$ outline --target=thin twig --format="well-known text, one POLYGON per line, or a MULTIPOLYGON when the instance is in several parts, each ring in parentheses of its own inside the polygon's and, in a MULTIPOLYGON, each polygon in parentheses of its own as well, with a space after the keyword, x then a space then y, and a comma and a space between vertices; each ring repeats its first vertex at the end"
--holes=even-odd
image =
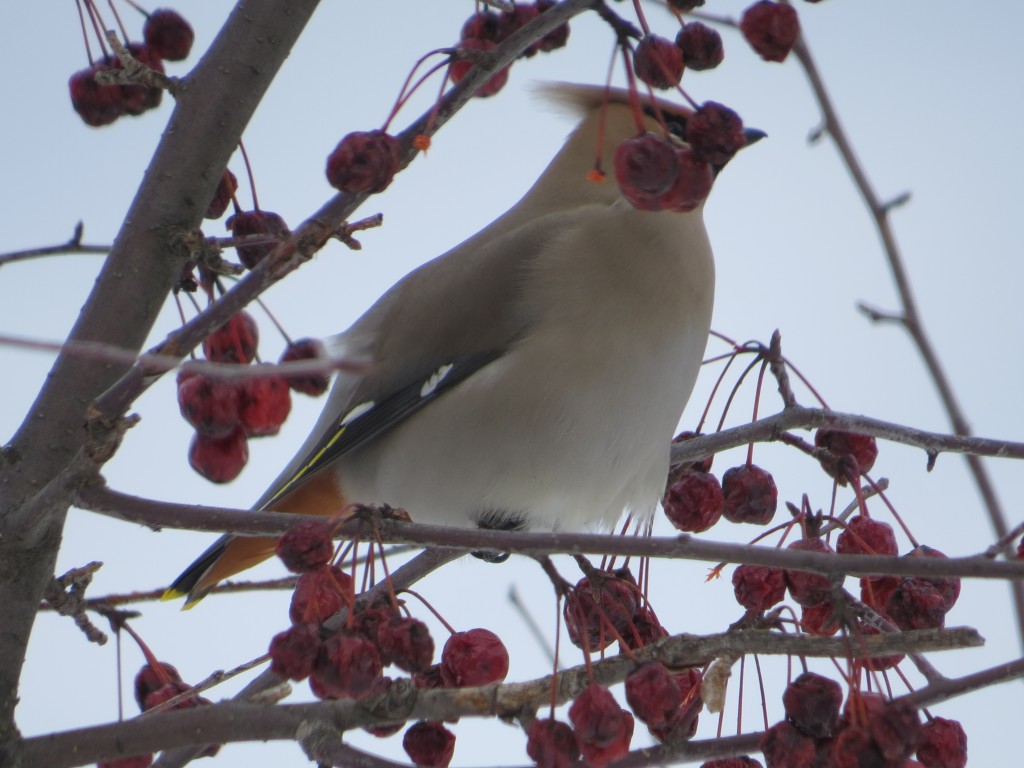
POLYGON ((112 246, 108 245, 90 245, 81 243, 84 230, 83 224, 80 220, 76 225, 71 239, 64 243, 56 245, 39 247, 4 253, 0 253, 0 267, 6 264, 23 260, 54 255, 77 254, 107 254, 112 246))

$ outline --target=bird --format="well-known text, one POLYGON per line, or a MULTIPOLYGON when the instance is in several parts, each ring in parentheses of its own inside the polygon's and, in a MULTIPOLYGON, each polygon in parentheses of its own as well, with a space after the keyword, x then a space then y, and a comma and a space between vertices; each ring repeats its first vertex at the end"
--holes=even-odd
MULTIPOLYGON (((613 179, 597 183, 592 172, 600 147, 613 147, 638 134, 638 120, 646 130, 680 137, 691 109, 617 89, 561 83, 544 85, 544 96, 575 114, 579 122, 539 178, 512 208, 463 243, 417 268, 391 287, 348 329, 324 342, 331 356, 369 361, 361 370, 339 372, 321 414, 305 443, 252 509, 334 516, 355 502, 405 508, 414 522, 511 530, 607 530, 625 512, 651 515, 665 489, 671 440, 696 380, 708 339, 714 298, 715 266, 700 204, 690 212, 639 210, 628 202, 613 179)), ((225 535, 173 581, 164 598, 185 596, 189 608, 222 580, 272 556, 275 539, 225 535)), ((747 131, 747 144, 765 134, 747 131)))

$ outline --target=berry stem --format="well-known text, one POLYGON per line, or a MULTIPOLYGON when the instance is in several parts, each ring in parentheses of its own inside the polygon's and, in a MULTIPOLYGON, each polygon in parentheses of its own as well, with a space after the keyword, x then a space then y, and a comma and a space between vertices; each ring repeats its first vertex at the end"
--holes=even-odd
POLYGON ((918 547, 918 542, 901 516, 885 494, 884 489, 869 476, 865 473, 863 476, 875 492, 883 501, 890 511, 914 547, 918 547))
POLYGON ((642 8, 640 0, 633 0, 633 4, 638 20, 645 36, 650 34, 650 28, 642 8))
POLYGON ((260 207, 258 201, 256 188, 253 171, 243 141, 239 138, 238 146, 243 158, 244 163, 249 181, 254 210, 259 211, 260 207))
MULTIPOLYGON (((758 418, 758 411, 762 394, 764 378, 768 363, 767 357, 762 362, 759 372, 756 385, 751 421, 756 422, 758 418)), ((754 441, 751 441, 748 445, 746 463, 748 467, 752 464, 754 441)))
POLYGON ((94 65, 94 62, 83 10, 82 7, 81 0, 76 0, 76 8, 78 12, 83 39, 85 46, 90 67, 94 65))
POLYGON ((119 14, 112 0, 107 0, 112 13, 119 28, 126 46, 128 44, 129 38, 127 31, 119 14))
POLYGON ((420 601, 453 636, 457 632, 429 602, 420 594, 410 588, 406 588, 400 591, 402 593, 411 595, 420 601))

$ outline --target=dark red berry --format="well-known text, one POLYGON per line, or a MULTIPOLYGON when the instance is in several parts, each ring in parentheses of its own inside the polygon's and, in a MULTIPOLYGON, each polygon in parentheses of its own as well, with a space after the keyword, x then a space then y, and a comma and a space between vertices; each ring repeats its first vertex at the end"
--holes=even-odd
POLYGON ((872 740, 884 758, 891 763, 895 763, 911 756, 918 743, 921 727, 920 719, 916 707, 903 699, 885 700, 880 712, 869 710, 868 727, 872 740))
MULTIPOLYGON (((315 339, 305 338, 289 343, 281 357, 278 363, 320 359, 324 357, 323 345, 315 339)), ((307 374, 289 375, 284 377, 292 390, 314 397, 322 395, 327 389, 329 384, 329 376, 325 373, 311 373, 307 374)))
POLYGON ((98 71, 114 68, 110 65, 99 63, 74 73, 69 79, 68 85, 73 108, 88 126, 98 127, 112 123, 124 113, 121 97, 121 90, 119 86, 98 84, 95 80, 95 75, 98 71))
POLYGON ((153 758, 153 754, 145 754, 105 761, 97 762, 97 768, 148 768, 152 764, 153 758))
POLYGON ((943 594, 930 582, 915 577, 902 580, 899 585, 890 595, 886 603, 884 612, 900 629, 907 630, 940 628, 944 626, 946 610, 943 594))
POLYGON ((815 437, 815 445, 820 448, 824 448, 834 454, 834 458, 822 457, 820 462, 825 471, 841 485, 845 485, 851 481, 855 481, 860 474, 869 472, 873 466, 878 454, 877 443, 875 437, 825 428, 817 430, 815 437))
POLYGON ((469 687, 487 685, 503 681, 508 671, 509 663, 508 651, 499 637, 488 629, 476 628, 469 630, 455 633, 447 639, 441 655, 441 674, 446 687, 469 687))
POLYGON ((471 39, 486 40, 496 43, 500 42, 503 38, 502 18, 500 14, 486 9, 473 14, 463 25, 460 35, 461 40, 471 39))
POLYGON ((800 27, 797 12, 792 6, 766 0, 761 0, 745 10, 740 21, 740 31, 751 46, 764 60, 780 62, 785 59, 794 46, 799 35, 800 27))
MULTIPOLYGON (((954 606, 959 596, 961 587, 961 581, 959 577, 936 577, 923 579, 938 589, 943 598, 944 607, 947 612, 954 606)), ((946 559, 946 555, 940 551, 925 545, 919 545, 909 553, 907 557, 924 557, 940 559, 946 559)))
POLYGON ((226 226, 236 238, 261 235, 268 241, 258 244, 236 245, 236 251, 240 260, 247 268, 252 269, 275 249, 278 243, 290 234, 287 224, 279 214, 262 210, 237 212, 226 221, 226 226))
POLYGON ((660 662, 654 661, 639 666, 627 675, 625 682, 625 692, 626 700, 636 717, 649 726, 656 727, 665 725, 680 707, 682 696, 674 675, 667 670, 660 662))
MULTIPOLYGON (((903 660, 905 656, 897 654, 898 655, 878 656, 863 659, 863 663, 865 667, 872 670, 879 671, 891 669, 899 665, 903 660)), ((862 622, 856 626, 856 632, 864 636, 870 636, 882 634, 882 630, 862 622)), ((883 615, 884 618, 889 619, 883 615)))
POLYGON ((360 635, 345 631, 341 631, 322 642, 321 651, 313 670, 311 679, 315 679, 329 698, 357 699, 371 692, 376 681, 381 679, 382 666, 376 647, 369 641, 360 635))
POLYGON ((596 684, 590 684, 573 702, 569 709, 569 717, 575 732, 577 744, 584 760, 590 768, 601 768, 628 753, 634 726, 633 716, 621 708, 608 690, 596 684))
POLYGON ((742 564, 734 570, 732 578, 735 598, 740 605, 749 611, 756 613, 764 612, 784 599, 786 587, 785 575, 782 569, 746 564, 742 564))
POLYGON ((632 638, 631 620, 638 608, 636 587, 610 573, 606 577, 594 582, 585 577, 578 582, 566 598, 563 613, 570 641, 578 647, 594 651, 606 648, 616 640, 615 633, 624 639, 632 638))
POLYGON ((746 143, 743 122, 739 115, 727 106, 708 100, 691 116, 687 119, 684 133, 685 139, 690 145, 697 160, 719 166, 729 161, 746 143))
POLYGON ((184 60, 190 52, 194 39, 194 32, 189 23, 178 13, 169 9, 157 9, 149 14, 143 27, 143 36, 145 41, 161 58, 172 61, 184 60))
POLYGON ((280 536, 276 545, 276 554, 291 572, 302 573, 317 569, 330 561, 334 552, 334 546, 332 528, 326 521, 310 521, 297 524, 280 536))
POLYGON ((154 691, 170 683, 183 681, 175 666, 168 663, 158 662, 159 669, 148 664, 142 667, 136 676, 134 683, 134 691, 136 700, 140 708, 144 710, 144 703, 147 697, 154 691))
POLYGON ((679 161, 676 148, 666 139, 651 132, 624 140, 616 149, 614 159, 615 176, 622 193, 633 206, 641 210, 660 210, 658 198, 669 190, 677 177, 679 161))
POLYGON ((312 624, 298 624, 272 637, 269 649, 271 660, 270 670, 279 676, 298 681, 307 678, 312 672, 321 649, 319 629, 312 624))
MULTIPOLYGON (((714 455, 712 454, 689 464, 678 465, 680 470, 694 470, 709 473, 712 467, 714 455)), ((681 443, 699 436, 698 434, 692 431, 682 431, 672 440, 673 444, 681 443)))
POLYGON ((808 633, 821 636, 832 636, 839 630, 839 621, 835 614, 834 605, 829 602, 824 602, 818 605, 810 607, 801 607, 801 619, 800 626, 808 633))
POLYGON ((203 351, 207 359, 213 362, 247 364, 255 358, 259 337, 258 327, 253 317, 247 312, 243 310, 233 315, 229 320, 212 332, 203 342, 203 351))
MULTIPOLYGON (((799 604, 806 607, 813 607, 831 599, 831 583, 829 577, 824 575, 791 569, 786 569, 785 574, 786 582, 792 599, 799 604)), ((796 540, 787 547, 791 550, 825 553, 833 553, 831 548, 824 540, 817 538, 796 540)))
POLYGON ((705 4, 705 0, 668 0, 668 4, 673 8, 681 12, 689 12, 705 4))
POLYGON ((380 129, 366 132, 354 132, 345 136, 328 157, 326 169, 327 181, 335 188, 348 193, 379 193, 389 186, 400 165, 400 152, 397 140, 380 129))
POLYGON ((378 651, 381 655, 382 664, 386 666, 391 664, 392 660, 383 647, 380 638, 380 627, 402 616, 397 608, 389 604, 382 604, 358 610, 353 616, 353 620, 349 628, 365 637, 378 647, 378 651))
POLYGON ((887 603, 893 591, 899 586, 901 581, 900 577, 883 576, 881 577, 861 577, 860 584, 862 601, 876 610, 884 612, 887 603))
MULTIPOLYGON (((247 436, 254 437, 276 435, 290 412, 291 402, 289 387, 283 377, 275 375, 246 378, 240 385, 240 398, 239 421, 247 436)), ((264 364, 269 370, 272 366, 264 364)))
MULTIPOLYGON (((504 11, 501 15, 499 38, 503 40, 539 15, 539 10, 534 3, 514 3, 511 9, 504 11)), ((536 42, 525 49, 519 56, 529 59, 539 51, 536 42)))
POLYGON ((708 761, 702 764, 699 768, 763 768, 760 762, 747 756, 738 756, 736 757, 724 758, 708 761))
POLYGON ((192 375, 179 382, 177 395, 180 411, 184 419, 199 433, 212 438, 223 438, 235 431, 239 424, 240 400, 239 388, 236 383, 213 379, 200 375, 192 375))
POLYGON ((704 472, 693 471, 685 473, 668 487, 663 503, 666 515, 675 527, 680 530, 693 533, 705 531, 713 526, 721 518, 724 506, 724 496, 718 480, 715 476, 704 472))
POLYGON ((676 45, 682 50, 684 66, 694 70, 705 70, 717 67, 724 59, 724 48, 720 34, 715 30, 698 21, 685 23, 676 37, 676 45))
POLYGON ((846 527, 838 537, 836 543, 836 551, 840 554, 869 554, 895 556, 898 552, 895 534, 891 526, 884 522, 860 515, 856 515, 847 522, 846 527))
POLYGON ((445 687, 442 677, 440 664, 434 664, 425 673, 414 673, 412 677, 415 687, 424 690, 429 690, 440 689, 445 687))
POLYGON ((189 447, 188 458, 190 465, 196 472, 212 482, 219 483, 226 483, 236 478, 247 463, 249 455, 247 437, 245 432, 240 426, 224 437, 209 437, 197 432, 193 437, 189 447))
POLYGON ((655 88, 662 89, 672 88, 680 82, 683 72, 683 51, 670 40, 653 34, 647 34, 639 43, 634 53, 634 66, 637 77, 645 83, 655 88))
POLYGON ((203 218, 212 219, 219 219, 226 211, 228 206, 231 202, 238 187, 237 177, 229 170, 225 169, 219 181, 213 197, 208 205, 203 218))
POLYGON ((662 626, 656 614, 647 603, 638 607, 631 620, 631 626, 627 628, 627 633, 621 636, 627 648, 634 649, 643 647, 669 635, 668 631, 662 626))
POLYGON ((959 722, 939 717, 934 717, 922 726, 917 747, 917 758, 925 768, 964 768, 967 763, 967 737, 959 722))
POLYGON ((297 582, 291 601, 289 615, 293 624, 320 624, 343 608, 350 608, 354 601, 354 586, 351 576, 345 573, 335 566, 322 566, 314 570, 301 574, 297 582))
POLYGON ((710 165, 698 158, 690 147, 677 148, 677 155, 679 163, 677 176, 671 188, 659 198, 658 202, 663 210, 678 212, 689 212, 698 207, 707 197, 713 185, 714 173, 710 165))
POLYGON ((814 739, 801 732, 789 722, 783 721, 774 725, 765 732, 760 741, 760 748, 764 755, 766 768, 807 768, 811 766, 817 751, 814 739))
POLYGON ((703 680, 701 672, 697 669, 689 668, 673 675, 681 693, 681 702, 679 708, 671 715, 663 726, 649 726, 647 730, 660 741, 671 744, 682 742, 692 738, 696 732, 699 714, 704 705, 701 696, 703 680))
POLYGON ((817 738, 826 738, 833 735, 838 725, 840 708, 843 698, 843 691, 838 683, 826 677, 810 672, 804 672, 788 685, 783 694, 783 702, 787 718, 804 734, 817 738))
POLYGON ((409 757, 415 765, 430 768, 447 768, 453 756, 455 744, 455 736, 439 722, 433 721, 420 721, 409 727, 403 738, 403 747, 409 757))
POLYGON ((580 754, 573 730, 569 725, 556 719, 538 718, 529 725, 526 749, 528 755, 539 768, 568 768, 579 759, 580 754))
MULTIPOLYGON (((474 94, 479 97, 489 97, 499 92, 507 82, 509 74, 509 66, 506 66, 493 74, 474 94)), ((465 54, 460 58, 455 58, 450 67, 450 77, 453 83, 459 83, 469 72, 474 66, 474 61, 465 54)), ((494 49, 497 45, 490 40, 473 38, 463 38, 459 44, 460 50, 464 50, 486 52, 494 49)))
POLYGON ((778 491, 772 476, 769 472, 755 465, 746 464, 727 470, 722 476, 722 489, 724 497, 723 516, 732 522, 765 525, 771 521, 776 511, 778 491))
POLYGON ((378 645, 382 659, 386 658, 397 667, 409 673, 425 673, 431 668, 434 652, 434 642, 426 625, 417 619, 399 616, 378 625, 378 645))
POLYGON ((405 722, 398 722, 393 723, 369 726, 363 726, 363 730, 372 735, 378 738, 387 738, 399 732, 405 726, 405 722))
MULTIPOLYGON (((153 87, 139 84, 121 85, 121 105, 126 114, 136 116, 156 107, 161 103, 163 90, 158 87, 153 87)), ((164 73, 164 67, 159 55, 148 46, 138 43, 129 43, 126 47, 129 53, 142 64, 159 73, 164 73)), ((110 62, 115 70, 123 68, 119 60, 115 59, 110 62)))
MULTIPOLYGON (((553 30, 543 37, 536 43, 532 47, 541 52, 549 52, 565 46, 567 42, 570 32, 568 21, 553 30)), ((539 13, 545 12, 556 5, 556 0, 536 0, 535 7, 539 13)))
POLYGON ((848 725, 841 730, 831 744, 827 765, 836 768, 888 768, 889 764, 882 755, 867 729, 859 725, 848 725))

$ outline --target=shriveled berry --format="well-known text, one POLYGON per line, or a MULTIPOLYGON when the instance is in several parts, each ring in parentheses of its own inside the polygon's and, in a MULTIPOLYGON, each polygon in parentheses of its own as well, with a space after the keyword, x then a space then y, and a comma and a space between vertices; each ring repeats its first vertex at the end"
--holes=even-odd
MULTIPOLYGON (((514 3, 511 8, 501 13, 501 23, 500 39, 504 39, 537 17, 540 12, 534 3, 514 3)), ((535 55, 538 51, 536 44, 532 44, 519 55, 523 58, 529 58, 535 55)))
POLYGON ((183 418, 201 434, 213 438, 226 437, 239 427, 240 391, 236 383, 208 378, 202 375, 193 375, 180 382, 177 393, 179 408, 183 418))
POLYGON ((829 760, 826 764, 835 768, 885 768, 889 765, 874 742, 868 730, 862 726, 856 725, 848 725, 842 729, 834 740, 832 740, 829 760))
POLYGON ((280 536, 277 542, 275 551, 286 567, 294 573, 303 573, 327 564, 333 556, 334 546, 332 528, 324 521, 316 520, 297 524, 280 536))
POLYGON ((659 198, 658 202, 662 210, 678 212, 689 212, 698 207, 707 197, 711 190, 714 180, 714 172, 709 164, 697 158, 691 147, 677 148, 678 172, 672 187, 659 198))
POLYGON ((869 472, 873 466, 878 454, 877 441, 871 436, 825 428, 817 430, 815 437, 815 445, 820 448, 825 448, 835 455, 835 459, 824 457, 819 460, 824 470, 842 486, 855 479, 861 474, 869 472))
POLYGON ((147 664, 140 669, 136 676, 134 683, 135 698, 140 708, 144 710, 144 703, 149 694, 169 683, 182 681, 180 674, 174 666, 168 663, 158 662, 159 668, 147 664))
MULTIPOLYGON (((803 606, 808 607, 818 605, 831 599, 831 582, 828 576, 792 569, 786 569, 785 574, 787 586, 794 601, 803 606)), ((831 548, 824 540, 817 538, 795 540, 787 549, 802 551, 825 553, 833 553, 831 548)))
MULTIPOLYGON (((961 587, 961 581, 959 577, 931 577, 922 579, 934 586, 942 594, 944 608, 947 612, 954 606, 959 596, 961 587)), ((947 559, 946 555, 940 551, 925 545, 919 545, 906 556, 911 557, 924 557, 940 559, 947 559)))
POLYGON ((904 630, 942 628, 945 623, 946 608, 942 593, 930 582, 915 577, 902 580, 898 587, 891 593, 886 603, 885 612, 897 626, 904 630))
MULTIPOLYGON (((904 655, 896 654, 898 655, 878 656, 863 659, 862 662, 866 668, 877 671, 887 670, 898 666, 904 659, 904 655)), ((882 634, 882 630, 862 622, 857 625, 856 629, 861 635, 870 636, 882 634)), ((880 614, 887 619, 884 614, 880 614)))
POLYGON ((934 717, 922 726, 917 747, 917 758, 925 768, 964 768, 967 763, 967 737, 959 721, 938 717, 934 717))
POLYGON ((568 768, 579 759, 580 753, 573 730, 568 724, 552 718, 538 719, 533 720, 528 730, 526 749, 528 755, 539 768, 568 768))
POLYGON ((405 726, 405 722, 398 722, 385 724, 369 726, 363 726, 363 730, 372 735, 378 738, 387 738, 399 732, 405 726))
POLYGON ((693 737, 696 732, 699 714, 704 705, 701 695, 703 684, 703 678, 699 669, 689 668, 673 675, 680 691, 681 702, 679 707, 662 726, 648 726, 649 732, 660 741, 673 744, 688 740, 693 737))
POLYGON ((570 641, 578 647, 593 651, 606 648, 615 641, 615 631, 624 639, 632 636, 631 621, 638 608, 636 587, 610 573, 597 583, 586 577, 580 580, 566 598, 563 613, 570 641))
POLYGON ((895 534, 890 524, 861 515, 856 515, 848 521, 844 530, 838 537, 836 543, 836 551, 840 554, 869 554, 895 556, 898 552, 895 534))
POLYGON ((215 483, 227 483, 236 478, 245 466, 249 456, 247 436, 244 430, 239 426, 227 435, 222 437, 209 437, 197 432, 193 437, 189 447, 188 456, 189 463, 193 470, 208 480, 215 483))
POLYGON ((133 756, 104 761, 97 763, 97 768, 148 768, 152 764, 153 758, 153 754, 142 754, 133 756))
POLYGON ((715 68, 724 60, 724 48, 720 34, 710 27, 698 21, 685 23, 676 37, 676 44, 683 53, 683 61, 686 68, 700 71, 715 68))
MULTIPOLYGON (((552 30, 538 41, 532 47, 541 52, 549 52, 564 47, 567 43, 570 32, 568 21, 552 30)), ((545 12, 556 5, 556 0, 536 0, 535 7, 539 13, 545 12)))
POLYGON ((878 611, 885 612, 885 607, 893 591, 899 586, 901 581, 899 577, 884 576, 880 577, 860 577, 861 600, 865 603, 878 611))
POLYGON ((99 63, 73 73, 69 79, 68 85, 72 106, 81 119, 89 126, 98 127, 112 123, 125 112, 122 105, 120 87, 112 85, 101 85, 95 81, 96 72, 106 69, 112 69, 111 65, 99 63))
POLYGON ((771 0, 761 0, 745 10, 740 21, 740 30, 744 37, 754 50, 766 61, 783 62, 793 48, 799 35, 800 27, 796 10, 791 6, 778 3, 771 0))
POLYGON ((409 757, 415 765, 430 768, 447 768, 454 754, 455 736, 439 722, 433 721, 420 721, 409 727, 403 738, 403 747, 409 757))
POLYGON ((229 170, 225 169, 219 181, 213 197, 208 205, 203 218, 212 219, 219 219, 226 211, 228 206, 231 202, 238 187, 237 177, 229 170))
POLYGON ((786 584, 784 571, 782 569, 746 564, 742 564, 733 571, 732 581, 736 601, 747 610, 756 613, 762 613, 783 600, 785 596, 786 584))
POLYGON ((441 664, 433 664, 425 673, 414 673, 412 676, 413 682, 416 688, 424 690, 431 690, 445 688, 441 673, 441 664))
POLYGON ((375 682, 381 679, 382 666, 376 647, 362 636, 345 631, 341 631, 322 642, 321 651, 313 670, 311 679, 315 679, 330 698, 357 699, 371 692, 375 682))
POLYGON ((816 754, 816 746, 813 738, 802 733, 797 728, 787 721, 781 721, 770 728, 761 736, 760 747, 765 759, 766 768, 805 768, 811 766, 816 754))
MULTIPOLYGON (((307 360, 316 360, 324 357, 323 345, 317 339, 305 338, 290 342, 281 356, 279 363, 307 360)), ((327 390, 329 383, 329 376, 324 373, 311 373, 307 374, 289 375, 284 377, 291 389, 313 397, 320 396, 327 390)))
MULTIPOLYGON (((121 105, 126 114, 136 116, 156 107, 161 103, 163 91, 159 88, 140 84, 121 85, 121 105)), ((160 56, 148 46, 140 43, 127 43, 126 50, 142 64, 161 74, 165 71, 160 56)), ((115 70, 124 68, 118 59, 113 59, 110 63, 115 70)))
POLYGON ((721 486, 715 476, 705 472, 692 471, 685 473, 668 487, 663 503, 666 515, 676 528, 683 531, 695 533, 704 531, 712 527, 721 518, 724 506, 724 497, 721 486))
POLYGON ((804 672, 788 685, 783 694, 783 702, 787 718, 804 734, 817 738, 826 738, 833 735, 839 723, 839 713, 843 698, 842 689, 836 681, 812 672, 804 672))
POLYGON ((648 645, 657 640, 668 636, 669 632, 665 629, 649 604, 645 604, 638 607, 633 616, 627 632, 621 636, 627 648, 636 649, 648 645))
POLYGON ((293 593, 289 611, 290 620, 296 625, 307 624, 318 625, 345 607, 351 607, 354 600, 354 586, 351 576, 334 566, 322 566, 300 575, 293 593))
POLYGON ((746 143, 743 122, 737 113, 725 105, 712 101, 707 101, 686 121, 685 139, 690 145, 697 160, 720 166, 729 161, 746 143))
POLYGON ((269 242, 257 244, 236 245, 236 251, 240 260, 247 268, 252 269, 272 252, 279 242, 289 236, 290 232, 284 220, 279 214, 265 210, 239 211, 226 220, 226 226, 236 238, 261 235, 269 242))
POLYGON ((194 32, 191 26, 180 14, 170 9, 157 9, 148 15, 143 27, 143 36, 145 41, 161 58, 172 61, 184 60, 190 52, 194 39, 194 32))
POLYGON ((504 33, 501 14, 488 10, 483 10, 475 13, 464 23, 460 33, 460 40, 470 39, 489 40, 498 44, 503 38, 504 33))
POLYGON ((353 132, 345 136, 328 157, 326 169, 327 181, 335 188, 348 193, 379 193, 389 186, 400 165, 400 153, 397 139, 380 129, 366 132, 353 132))
POLYGON ((203 340, 203 350, 206 358, 212 362, 248 364, 255 358, 259 337, 258 327, 254 319, 248 312, 241 310, 232 316, 222 325, 203 340))
MULTIPOLYGON (((480 97, 488 97, 496 94, 504 87, 507 82, 509 74, 509 65, 496 72, 481 86, 477 90, 474 95, 480 97)), ((453 83, 459 83, 469 72, 474 66, 474 62, 464 54, 462 58, 455 59, 450 66, 450 77, 453 83)), ((484 52, 492 50, 496 47, 495 43, 487 39, 464 38, 459 43, 460 49, 484 52)))
POLYGON ((735 756, 737 757, 724 758, 708 761, 702 764, 699 768, 763 768, 760 762, 747 756, 735 756))
POLYGON ((426 673, 432 665, 434 650, 434 642, 426 625, 417 619, 399 616, 378 626, 378 645, 382 658, 386 658, 397 667, 411 673, 426 673))
POLYGON ((243 381, 240 386, 240 398, 239 421, 248 436, 253 437, 276 435, 290 412, 291 402, 289 387, 283 377, 276 375, 252 377, 243 381))
POLYGON ((378 651, 381 655, 382 664, 386 666, 391 664, 392 660, 380 640, 380 627, 402 616, 397 608, 389 604, 368 607, 357 611, 349 628, 365 637, 378 647, 378 651))
POLYGON ((682 702, 682 695, 674 675, 667 670, 660 662, 655 661, 643 664, 630 672, 625 681, 625 694, 627 702, 635 715, 647 725, 655 727, 665 725, 675 713, 682 702))
POLYGON ((765 525, 771 521, 776 511, 778 492, 772 474, 753 464, 745 464, 728 470, 722 476, 722 489, 724 497, 723 516, 732 522, 765 525))
POLYGON ((307 678, 312 672, 321 649, 319 629, 312 624, 298 624, 272 637, 269 649, 271 660, 270 670, 279 676, 298 681, 307 678))
POLYGON ((446 687, 467 687, 487 685, 503 681, 507 674, 509 665, 509 656, 505 645, 497 635, 489 630, 480 627, 452 634, 446 642, 441 655, 441 674, 446 687))
POLYGON ((634 54, 634 66, 637 77, 645 83, 655 88, 662 89, 672 88, 680 82, 683 72, 683 51, 671 41, 658 35, 646 34, 638 44, 634 54))
MULTIPOLYGON (((684 470, 695 470, 707 473, 711 471, 714 457, 713 453, 701 459, 693 462, 687 465, 679 465, 679 469, 684 470)), ((689 430, 678 433, 671 443, 676 444, 691 440, 700 436, 699 434, 689 430)))
POLYGON ((628 752, 634 726, 633 716, 621 708, 607 688, 592 683, 575 699, 569 709, 569 715, 583 759, 590 768, 601 768, 628 752))
POLYGON ((869 710, 868 727, 872 740, 884 758, 892 763, 905 759, 912 755, 917 745, 921 728, 920 719, 916 707, 903 699, 892 699, 884 702, 880 712, 869 710))
POLYGON ((646 133, 624 140, 616 149, 614 159, 615 176, 620 189, 630 204, 641 210, 657 210, 661 208, 658 198, 669 191, 676 179, 679 168, 679 158, 676 148, 665 138, 652 133, 646 133))
POLYGON ((810 607, 801 607, 801 620, 800 624, 803 630, 811 634, 822 636, 832 636, 839 630, 839 621, 835 614, 834 605, 828 601, 818 605, 810 607))

